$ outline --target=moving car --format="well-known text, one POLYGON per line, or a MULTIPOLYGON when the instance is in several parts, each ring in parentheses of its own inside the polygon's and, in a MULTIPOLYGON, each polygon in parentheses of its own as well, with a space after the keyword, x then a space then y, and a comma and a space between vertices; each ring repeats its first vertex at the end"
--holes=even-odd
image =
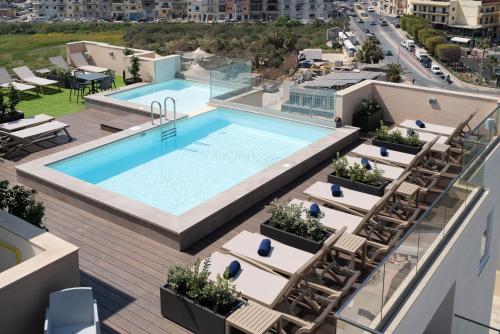
POLYGON ((367 10, 369 11, 367 12, 374 12, 374 10, 372 6, 369 6, 367 10))
POLYGON ((437 65, 432 65, 431 68, 431 72, 435 74, 443 74, 443 73, 439 66, 437 65))
POLYGON ((371 25, 376 25, 376 22, 375 21, 371 21, 370 24, 371 25))
POLYGON ((358 17, 356 20, 358 23, 363 23, 363 20, 362 19, 358 17))
POLYGON ((388 48, 385 52, 385 56, 393 56, 393 54, 391 50, 389 49, 388 48))
POLYGON ((400 22, 398 21, 394 21, 394 23, 393 23, 395 27, 396 28, 400 28, 400 22))
POLYGON ((381 18, 379 20, 380 25, 383 26, 387 26, 387 21, 385 19, 381 18))

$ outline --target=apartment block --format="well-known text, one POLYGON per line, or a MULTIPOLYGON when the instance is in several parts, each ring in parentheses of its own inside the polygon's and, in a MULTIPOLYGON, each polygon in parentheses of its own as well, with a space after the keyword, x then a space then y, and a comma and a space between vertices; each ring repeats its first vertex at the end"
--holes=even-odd
POLYGON ((385 0, 381 1, 381 6, 380 6, 382 14, 391 16, 396 15, 401 15, 405 13, 406 12, 407 4, 407 0, 385 0))
POLYGON ((408 0, 408 4, 407 9, 408 13, 427 19, 436 27, 445 29, 452 34, 477 37, 497 37, 500 31, 500 0, 484 0, 480 1, 466 0, 442 1, 416 0, 408 0))

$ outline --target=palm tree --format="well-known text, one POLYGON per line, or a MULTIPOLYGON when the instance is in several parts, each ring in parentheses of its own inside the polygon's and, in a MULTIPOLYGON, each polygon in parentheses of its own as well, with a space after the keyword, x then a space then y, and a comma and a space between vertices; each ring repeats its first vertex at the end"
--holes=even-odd
POLYGON ((389 81, 394 82, 398 82, 402 79, 400 78, 407 73, 405 69, 399 64, 395 63, 392 63, 388 65, 387 78, 388 76, 389 81))
POLYGON ((488 39, 484 38, 478 41, 476 45, 478 48, 482 50, 482 54, 480 68, 480 75, 481 81, 483 78, 483 71, 484 61, 486 54, 486 49, 490 47, 490 42, 488 39))
POLYGON ((383 51, 375 42, 373 38, 369 38, 364 41, 360 51, 358 53, 358 58, 361 62, 370 63, 377 63, 381 60, 384 59, 384 55, 383 51))
POLYGON ((484 59, 484 65, 487 70, 489 75, 489 76, 490 81, 495 72, 497 63, 498 63, 498 59, 494 56, 492 55, 490 55, 484 59))

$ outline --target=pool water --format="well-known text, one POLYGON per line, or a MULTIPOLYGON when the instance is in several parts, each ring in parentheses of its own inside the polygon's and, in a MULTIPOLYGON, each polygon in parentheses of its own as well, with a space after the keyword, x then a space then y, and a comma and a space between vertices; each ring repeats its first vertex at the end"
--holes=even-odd
MULTIPOLYGON (((181 113, 188 114, 191 112, 199 110, 206 106, 211 96, 211 91, 210 84, 206 83, 180 79, 175 79, 165 82, 150 84, 121 92, 110 94, 109 97, 135 103, 149 107, 153 101, 158 101, 163 104, 165 97, 173 97, 176 101, 176 110, 181 113)), ((212 95, 215 96, 231 92, 234 88, 212 85, 212 95)), ((170 101, 166 108, 171 111, 170 101)))
POLYGON ((178 121, 176 136, 160 142, 160 130, 156 128, 52 164, 48 166, 69 175, 176 215, 183 213, 321 138, 331 133, 332 129, 324 128, 235 110, 218 109, 178 121))

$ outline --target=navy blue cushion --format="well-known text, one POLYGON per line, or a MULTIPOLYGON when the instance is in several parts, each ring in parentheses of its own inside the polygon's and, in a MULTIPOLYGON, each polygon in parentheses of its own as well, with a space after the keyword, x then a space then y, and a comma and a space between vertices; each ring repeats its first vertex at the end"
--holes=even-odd
POLYGON ((416 120, 415 124, 420 128, 425 128, 425 124, 424 122, 420 120, 416 120))
POLYGON ((386 147, 385 146, 381 146, 380 149, 380 155, 384 157, 388 156, 388 152, 386 147))
POLYGON ((309 214, 314 217, 318 217, 318 216, 320 213, 321 212, 318 204, 314 203, 313 202, 310 206, 309 210, 309 214))
POLYGON ((228 278, 232 278, 236 276, 239 272, 241 268, 241 267, 240 263, 236 260, 233 260, 229 265, 227 268, 227 274, 228 278))
POLYGON ((271 249, 271 240, 269 239, 263 239, 260 244, 258 250, 258 254, 261 256, 267 256, 269 253, 271 249))
POLYGON ((332 196, 337 197, 339 197, 341 194, 341 189, 339 184, 334 183, 334 185, 333 183, 331 187, 332 195, 332 196))
POLYGON ((371 166, 368 159, 366 157, 362 157, 361 160, 361 165, 366 169, 370 170, 371 168, 371 166))

